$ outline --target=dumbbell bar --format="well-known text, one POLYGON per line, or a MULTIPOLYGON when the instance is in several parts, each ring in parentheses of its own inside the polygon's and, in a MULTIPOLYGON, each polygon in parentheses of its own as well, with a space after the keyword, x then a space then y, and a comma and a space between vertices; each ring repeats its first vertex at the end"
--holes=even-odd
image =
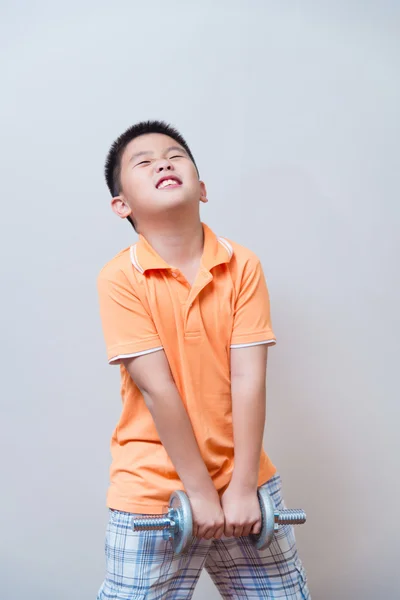
MULTIPOLYGON (((160 516, 142 517, 133 517, 132 522, 133 531, 163 530, 164 539, 170 540, 176 555, 183 552, 191 545, 193 534, 193 521, 190 503, 185 491, 174 491, 170 498, 168 513, 160 516)), ((274 534, 278 529, 280 525, 291 524, 302 524, 306 522, 306 515, 304 511, 284 509, 280 511, 276 510, 272 500, 265 488, 261 487, 258 491, 258 496, 262 518, 262 524, 260 534, 250 534, 250 539, 257 549, 261 550, 266 548, 271 544, 274 534)))

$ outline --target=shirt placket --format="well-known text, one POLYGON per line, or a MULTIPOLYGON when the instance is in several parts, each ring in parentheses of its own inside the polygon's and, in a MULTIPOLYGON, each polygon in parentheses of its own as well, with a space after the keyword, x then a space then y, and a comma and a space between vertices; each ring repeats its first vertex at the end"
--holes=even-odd
POLYGON ((212 281, 213 277, 210 272, 201 267, 197 278, 191 289, 185 306, 184 317, 184 327, 185 333, 198 333, 200 330, 200 314, 199 296, 202 290, 212 281), (190 322, 195 323, 194 327, 190 327, 190 322))

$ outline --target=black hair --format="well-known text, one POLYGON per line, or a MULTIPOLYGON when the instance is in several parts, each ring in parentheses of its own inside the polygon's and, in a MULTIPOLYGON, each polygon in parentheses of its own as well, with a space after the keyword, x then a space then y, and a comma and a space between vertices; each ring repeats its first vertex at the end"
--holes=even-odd
MULTIPOLYGON (((142 135, 156 133, 167 135, 173 139, 185 149, 198 171, 195 161, 189 147, 181 134, 172 126, 163 121, 152 120, 140 122, 130 127, 114 141, 107 155, 104 170, 106 182, 112 197, 119 195, 121 191, 120 177, 121 171, 121 161, 124 150, 129 143, 136 138, 142 135)), ((129 215, 128 219, 132 226, 136 229, 133 219, 129 215)))

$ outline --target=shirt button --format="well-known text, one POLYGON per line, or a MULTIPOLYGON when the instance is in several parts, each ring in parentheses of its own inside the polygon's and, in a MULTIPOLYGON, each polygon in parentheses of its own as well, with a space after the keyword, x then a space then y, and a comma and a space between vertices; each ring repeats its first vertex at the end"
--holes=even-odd
POLYGON ((179 275, 175 272, 172 272, 172 276, 175 278, 179 277, 177 276, 179 275))

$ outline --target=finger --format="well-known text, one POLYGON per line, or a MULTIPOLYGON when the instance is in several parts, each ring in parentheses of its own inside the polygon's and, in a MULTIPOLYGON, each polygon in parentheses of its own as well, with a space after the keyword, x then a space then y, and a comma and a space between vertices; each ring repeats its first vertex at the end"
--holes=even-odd
POLYGON ((261 532, 261 528, 262 524, 261 521, 257 521, 253 526, 251 530, 251 533, 257 535, 261 532))
POLYGON ((203 537, 208 540, 212 538, 214 533, 214 528, 208 528, 204 533, 203 537))
POLYGON ((234 537, 236 537, 237 538, 242 536, 243 527, 241 526, 235 526, 234 529, 234 537))
POLYGON ((220 539, 222 536, 224 532, 224 525, 222 525, 218 528, 217 528, 214 534, 214 539, 220 539))
POLYGON ((242 535, 244 537, 245 537, 249 536, 252 529, 252 525, 248 525, 244 527, 243 526, 242 535))
POLYGON ((228 523, 225 523, 225 529, 224 527, 225 536, 228 537, 233 537, 234 535, 234 529, 232 525, 228 523))
POLYGON ((198 526, 197 537, 197 538, 201 539, 203 538, 206 531, 206 528, 203 526, 198 526))
POLYGON ((194 523, 193 525, 193 529, 192 533, 194 537, 199 537, 198 534, 198 529, 199 529, 197 525, 197 524, 194 523))

